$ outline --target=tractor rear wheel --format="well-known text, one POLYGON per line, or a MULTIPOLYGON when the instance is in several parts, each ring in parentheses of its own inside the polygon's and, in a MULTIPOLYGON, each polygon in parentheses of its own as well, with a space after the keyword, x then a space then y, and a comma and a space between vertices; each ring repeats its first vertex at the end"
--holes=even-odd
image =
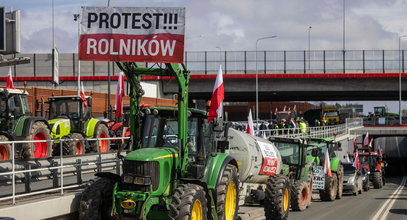
POLYGON ((291 208, 295 211, 302 211, 306 209, 309 201, 310 191, 308 182, 302 181, 295 181, 293 185, 291 187, 291 208))
POLYGON ((72 139, 78 139, 80 140, 76 140, 70 141, 64 146, 65 148, 65 152, 69 155, 81 155, 85 153, 85 147, 84 142, 85 141, 79 139, 83 139, 85 138, 79 133, 72 133, 69 138, 72 139))
POLYGON ((340 199, 342 198, 343 190, 343 180, 344 172, 343 165, 340 165, 337 173, 337 192, 336 199, 340 199))
MULTIPOLYGON (((99 152, 99 149, 101 153, 109 152, 110 150, 110 140, 99 140, 92 143, 92 148, 94 152, 99 152)), ((109 138, 109 132, 107 126, 104 124, 99 124, 96 130, 94 137, 97 138, 109 138)))
POLYGON ((79 203, 79 219, 86 220, 94 220, 107 219, 111 219, 111 215, 113 199, 113 190, 115 183, 114 181, 108 178, 100 178, 92 184, 85 189, 82 194, 79 203))
POLYGON ((377 171, 375 171, 373 175, 374 175, 373 178, 373 185, 375 189, 383 188, 382 187, 382 177, 381 172, 377 171))
POLYGON ((203 220, 207 219, 208 208, 205 190, 201 186, 194 184, 185 184, 177 187, 174 194, 172 198, 172 202, 170 206, 169 219, 176 220, 203 220))
POLYGON ((325 190, 320 190, 319 192, 321 201, 334 201, 336 197, 338 188, 337 180, 338 182, 336 173, 332 173, 332 177, 326 176, 325 185, 325 190))
MULTIPOLYGON (((7 144, 3 143, 4 144, 0 144, 0 161, 12 159, 12 153, 11 144, 7 144)), ((0 135, 0 142, 2 142, 9 141, 9 140, 6 136, 2 135, 0 135)))
POLYGON ((286 220, 288 217, 290 201, 290 187, 289 180, 286 176, 278 175, 274 175, 269 177, 266 188, 265 195, 264 207, 266 219, 275 219, 286 220))
POLYGON ((216 204, 218 219, 221 220, 233 220, 237 218, 238 212, 239 178, 237 167, 229 163, 225 168, 216 189, 217 193, 217 206, 216 204))
MULTIPOLYGON (((32 143, 27 143, 23 145, 23 152, 22 157, 25 158, 44 158, 52 156, 52 146, 51 142, 30 142, 32 143)), ((51 138, 50 131, 48 127, 45 123, 41 121, 38 121, 34 123, 30 129, 29 134, 26 138, 26 140, 31 141, 40 141, 51 140, 51 138)))

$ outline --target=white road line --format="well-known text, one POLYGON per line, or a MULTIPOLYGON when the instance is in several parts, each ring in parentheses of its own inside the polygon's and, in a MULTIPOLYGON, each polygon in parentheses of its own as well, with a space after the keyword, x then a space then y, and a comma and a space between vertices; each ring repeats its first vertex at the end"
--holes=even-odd
POLYGON ((373 217, 372 220, 378 220, 380 216, 382 213, 382 212, 393 199, 393 196, 394 198, 396 194, 400 193, 402 188, 403 188, 406 181, 406 177, 403 177, 401 184, 390 197, 390 198, 386 200, 386 201, 376 213, 373 217))
POLYGON ((390 210, 393 206, 395 202, 399 196, 400 194, 403 190, 404 186, 406 182, 406 178, 404 176, 403 181, 404 179, 404 184, 402 181, 401 188, 396 195, 392 200, 392 201, 384 212, 380 220, 385 220, 387 216, 388 215, 390 210))

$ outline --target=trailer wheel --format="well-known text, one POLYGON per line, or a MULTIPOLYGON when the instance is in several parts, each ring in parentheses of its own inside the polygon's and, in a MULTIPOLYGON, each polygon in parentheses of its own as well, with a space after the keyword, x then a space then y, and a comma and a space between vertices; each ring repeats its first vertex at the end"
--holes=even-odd
MULTIPOLYGON (((100 152, 104 153, 105 152, 109 152, 110 150, 110 140, 100 140, 92 143, 92 148, 94 152, 99 152, 99 148, 100 150, 100 152), (99 142, 99 147, 98 145, 99 142)), ((109 132, 107 126, 104 124, 99 124, 94 137, 97 138, 109 138, 109 132)))
MULTIPOLYGON (((84 154, 85 150, 84 140, 75 140, 73 141, 69 141, 65 146, 64 144, 65 149, 64 151, 69 155, 80 155, 84 154)), ((84 137, 79 133, 72 133, 69 138, 72 139, 84 139, 84 137)))
POLYGON ((337 173, 337 192, 336 199, 340 199, 342 198, 343 190, 343 178, 344 174, 343 165, 340 165, 340 166, 337 173))
POLYGON ((293 185, 291 187, 291 208, 295 211, 302 211, 306 209, 309 201, 309 197, 310 193, 309 185, 307 182, 303 181, 295 181, 293 185))
MULTIPOLYGON (((11 156, 12 151, 11 146, 12 148, 11 144, 0 144, 0 161, 12 159, 11 156)), ((0 142, 9 141, 9 140, 6 136, 2 135, 0 135, 0 142)))
POLYGON ((237 218, 238 212, 239 178, 238 170, 235 165, 228 164, 225 168, 222 174, 221 179, 216 189, 217 191, 217 214, 219 220, 233 220, 237 218))
POLYGON ((176 188, 174 194, 172 198, 172 202, 170 206, 169 219, 176 220, 202 220, 207 219, 207 215, 208 209, 207 203, 206 194, 204 190, 201 186, 194 184, 184 184, 186 185, 181 185, 176 188))
POLYGON ((81 196, 79 204, 79 220, 91 220, 110 219, 111 215, 113 199, 113 190, 115 182, 108 178, 100 178, 84 190, 81 196))
POLYGON ((319 192, 321 201, 334 201, 336 197, 337 193, 337 188, 338 186, 337 181, 337 177, 336 173, 332 173, 332 177, 326 176, 325 185, 325 190, 320 190, 319 192))
MULTIPOLYGON (((22 157, 25 158, 44 158, 52 156, 52 147, 51 142, 33 142, 29 143, 23 144, 23 152, 22 157)), ((29 135, 26 138, 26 140, 31 141, 38 141, 51 140, 51 138, 50 131, 48 127, 45 123, 41 121, 38 121, 34 123, 30 129, 29 135)))
POLYGON ((290 189, 289 191, 290 186, 288 178, 286 176, 278 175, 274 175, 269 177, 266 188, 265 195, 264 207, 266 219, 277 219, 286 220, 288 217, 290 201, 290 189))
POLYGON ((383 188, 382 187, 382 177, 381 172, 377 171, 375 171, 373 175, 373 185, 375 189, 383 188))

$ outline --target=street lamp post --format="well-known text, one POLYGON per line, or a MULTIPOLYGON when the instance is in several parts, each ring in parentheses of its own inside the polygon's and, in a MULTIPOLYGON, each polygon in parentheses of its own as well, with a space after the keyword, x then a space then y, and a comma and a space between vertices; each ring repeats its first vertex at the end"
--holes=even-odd
POLYGON ((310 44, 311 46, 310 34, 312 27, 313 26, 309 26, 308 31, 308 68, 310 71, 310 44))
MULTIPOLYGON (((78 39, 77 48, 78 48, 77 50, 79 54, 79 48, 80 32, 80 23, 79 18, 80 20, 80 14, 75 14, 73 15, 74 17, 74 21, 76 21, 78 26, 78 30, 76 31, 78 31, 77 35, 78 39)), ((77 93, 79 97, 80 95, 80 87, 81 89, 80 84, 80 61, 78 56, 78 73, 77 78, 78 76, 77 83, 77 93)))
POLYGON ((278 37, 276 35, 272 35, 274 36, 271 36, 259 38, 256 41, 256 45, 255 49, 256 49, 255 53, 256 67, 256 125, 258 125, 259 115, 259 102, 258 85, 258 42, 261 40, 269 39, 278 37))
POLYGON ((347 72, 345 70, 345 0, 343 0, 343 34, 342 39, 343 37, 342 41, 343 40, 342 44, 343 48, 342 47, 343 51, 343 73, 347 72))
POLYGON ((399 122, 400 126, 402 123, 402 119, 401 104, 402 99, 401 82, 401 51, 401 39, 407 37, 407 35, 402 35, 404 36, 399 36, 398 48, 399 56, 399 122))

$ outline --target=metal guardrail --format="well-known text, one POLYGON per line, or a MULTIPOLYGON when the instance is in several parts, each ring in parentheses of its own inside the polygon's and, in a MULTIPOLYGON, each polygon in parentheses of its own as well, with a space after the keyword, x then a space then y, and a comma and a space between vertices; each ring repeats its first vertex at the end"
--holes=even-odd
POLYGON ((99 172, 106 168, 113 170, 120 175, 120 166, 121 160, 109 153, 101 153, 99 143, 100 140, 125 140, 130 138, 128 137, 118 137, 116 138, 104 138, 82 139, 66 139, 35 141, 14 141, 0 142, 0 144, 11 144, 12 148, 12 155, 15 155, 15 148, 17 144, 40 142, 59 142, 60 151, 60 155, 48 158, 34 159, 30 159, 26 160, 22 159, 17 159, 13 156, 11 160, 0 162, 0 166, 3 166, 4 172, 0 172, 0 176, 6 177, 2 179, 5 181, 11 180, 12 191, 11 196, 0 197, 0 201, 11 200, 13 205, 16 204, 16 199, 50 192, 55 192, 60 191, 61 196, 64 194, 64 190, 83 186, 81 175, 83 171, 95 170, 99 172), (70 155, 63 155, 63 143, 69 141, 97 141, 98 153, 74 156, 70 155), (33 176, 32 173, 37 173, 35 177, 41 177, 50 176, 53 181, 53 188, 44 189, 32 192, 29 185, 33 176), (25 184, 25 193, 17 194, 16 191, 16 179, 21 179, 25 184), (77 179, 76 184, 64 185, 64 178, 69 175, 76 175, 77 179), (23 162, 23 166, 19 165, 23 162), (31 165, 35 164, 35 168, 31 165))
POLYGON ((349 134, 349 129, 363 126, 363 118, 347 118, 345 123, 337 125, 331 126, 324 126, 301 128, 297 128, 275 129, 271 129, 261 130, 257 131, 259 136, 261 136, 267 139, 268 137, 275 136, 291 138, 303 138, 307 137, 324 138, 331 138, 333 139, 343 135, 349 134))

